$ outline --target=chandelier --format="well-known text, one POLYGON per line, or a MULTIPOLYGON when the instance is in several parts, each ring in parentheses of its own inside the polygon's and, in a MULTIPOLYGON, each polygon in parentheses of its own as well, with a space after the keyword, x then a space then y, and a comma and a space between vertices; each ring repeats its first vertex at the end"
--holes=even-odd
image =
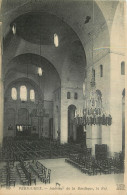
MULTIPOLYGON (((84 105, 83 109, 77 110, 75 110, 74 124, 78 125, 82 125, 86 127, 86 125, 103 125, 110 126, 112 123, 112 118, 110 114, 105 112, 105 110, 103 106, 104 102, 102 100, 102 95, 100 91, 98 90, 96 90, 95 75, 95 71, 93 66, 92 69, 92 77, 90 83, 90 89, 89 93, 88 90, 86 95, 85 93, 85 98, 84 105)), ((93 34, 92 37, 92 66, 94 65, 93 58, 93 34)), ((93 27, 94 25, 94 14, 93 16, 93 27)), ((94 8, 94 0, 93 2, 93 10, 94 8)), ((87 24, 89 22, 88 20, 87 24)), ((94 32, 94 27, 93 30, 94 32)), ((90 18, 91 20, 91 17, 90 18)))
POLYGON ((95 74, 93 68, 92 70, 92 78, 90 83, 91 89, 90 87, 90 92, 85 95, 85 98, 84 105, 83 109, 77 110, 75 110, 74 124, 75 123, 77 125, 84 125, 82 126, 91 125, 106 125, 110 126, 112 123, 112 119, 111 115, 106 113, 104 108, 103 105, 102 99, 102 95, 100 91, 101 90, 96 90, 95 81, 95 74))
POLYGON ((112 119, 111 115, 106 113, 103 106, 102 100, 102 96, 100 92, 100 91, 95 89, 93 81, 91 81, 91 84, 92 88, 89 93, 88 96, 85 96, 84 106, 83 109, 77 110, 75 110, 74 124, 79 125, 84 125, 82 126, 91 125, 103 125, 110 126, 112 123, 112 119))

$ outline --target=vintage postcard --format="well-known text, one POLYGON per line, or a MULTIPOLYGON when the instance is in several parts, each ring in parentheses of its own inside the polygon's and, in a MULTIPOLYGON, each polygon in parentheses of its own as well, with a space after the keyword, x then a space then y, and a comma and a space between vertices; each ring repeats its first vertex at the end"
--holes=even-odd
POLYGON ((124 0, 0 0, 0 108, 0 195, 13 194, 34 194, 38 195, 45 194, 74 194, 78 195, 82 194, 91 195, 95 194, 100 195, 104 194, 108 195, 123 195, 127 194, 126 153, 126 149, 125 116, 125 90, 127 54, 127 2, 124 0))

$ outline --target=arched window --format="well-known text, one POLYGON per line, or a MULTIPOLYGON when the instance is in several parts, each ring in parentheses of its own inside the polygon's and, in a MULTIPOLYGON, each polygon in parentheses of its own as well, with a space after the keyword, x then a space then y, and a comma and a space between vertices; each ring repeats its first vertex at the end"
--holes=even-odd
POLYGON ((17 89, 16 88, 12 88, 11 91, 11 96, 13 100, 17 100, 17 89))
POLYGON ((59 41, 58 36, 55 32, 54 37, 54 43, 55 47, 58 47, 59 45, 59 41))
POLYGON ((83 95, 85 96, 86 89, 85 80, 83 83, 83 95))
POLYGON ((71 97, 71 93, 69 92, 67 92, 67 99, 70 99, 71 97))
POLYGON ((30 91, 30 99, 31 101, 35 101, 35 92, 32 88, 30 91))
POLYGON ((13 24, 12 29, 13 35, 17 34, 16 33, 16 24, 13 24))
POLYGON ((38 75, 41 76, 42 76, 42 72, 43 72, 41 67, 38 67, 38 75))
POLYGON ((121 62, 121 75, 125 75, 125 62, 123 62, 125 61, 121 62))
POLYGON ((25 87, 24 85, 20 87, 20 97, 21 101, 27 101, 27 90, 26 85, 25 87))
POLYGON ((103 77, 103 65, 100 65, 100 77, 103 77))
POLYGON ((74 95, 74 99, 78 99, 78 93, 75 92, 74 95))

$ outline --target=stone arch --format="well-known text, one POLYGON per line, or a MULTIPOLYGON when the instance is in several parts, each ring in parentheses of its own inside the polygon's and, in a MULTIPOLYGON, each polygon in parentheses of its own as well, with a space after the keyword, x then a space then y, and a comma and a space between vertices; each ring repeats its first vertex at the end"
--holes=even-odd
MULTIPOLYGON (((47 90, 52 92, 56 89, 61 86, 61 81, 60 76, 55 66, 51 63, 45 58, 38 55, 29 53, 27 53, 17 56, 13 59, 11 61, 8 65, 8 69, 5 74, 5 89, 7 85, 15 79, 15 80, 20 78, 18 77, 23 77, 27 79, 33 80, 36 84, 37 85, 46 92, 46 89, 50 89, 51 90, 47 90), (41 78, 40 80, 37 74, 37 68, 38 66, 42 68, 43 70, 43 74, 41 78), (14 70, 16 69, 17 71, 17 67, 19 72, 20 70, 22 74, 18 74, 18 73, 13 76, 13 72, 11 72, 14 68, 14 70), (27 72, 27 68, 28 70, 28 75, 27 72), (28 64, 28 68, 26 67, 28 64)), ((47 94, 46 97, 52 97, 51 93, 49 94, 47 94)))
MULTIPOLYGON (((9 20, 8 23, 10 23, 16 18, 23 14, 25 14, 29 12, 36 11, 45 11, 55 15, 65 22, 67 22, 70 26, 70 21, 72 16, 73 17, 72 13, 68 13, 71 15, 67 15, 65 19, 65 16, 60 14, 59 11, 60 8, 62 8, 61 4, 57 5, 57 3, 50 5, 48 1, 46 2, 32 2, 20 3, 18 7, 15 3, 14 8, 14 9, 8 11, 9 8, 6 8, 6 2, 5 5, 2 1, 2 10, 4 10, 3 15, 5 18, 5 22, 6 20, 6 16, 8 12, 9 16, 9 20), (53 11, 54 5, 55 5, 54 13, 53 11), (5 12, 5 16, 4 14, 5 12), (34 6, 31 6, 32 5, 34 6)), ((94 2, 98 9, 101 13, 105 20, 106 20, 106 18, 103 13, 104 11, 104 5, 98 2, 94 2)), ((82 4, 85 3, 85 5, 88 9, 89 12, 89 2, 82 2, 82 4)), ((80 8, 80 12, 79 13, 82 13, 81 6, 84 12, 84 8, 81 4, 80 8)), ((79 6, 75 6, 75 9, 77 9, 77 13, 78 12, 79 6)), ((4 32, 6 28, 7 30, 7 25, 8 25, 7 23, 4 30, 4 32)), ((93 3, 92 1, 91 4, 93 3)), ((73 11, 75 12, 75 10, 73 11)))
POLYGON ((42 56, 32 53, 22 53, 24 54, 16 55, 7 65, 8 68, 4 74, 5 76, 6 78, 6 76, 9 72, 10 68, 15 68, 15 63, 18 64, 25 64, 25 65, 27 64, 32 65, 30 64, 37 66, 35 67, 39 66, 42 67, 43 70, 44 66, 42 64, 43 61, 43 64, 46 64, 50 66, 51 67, 52 65, 60 78, 60 76, 58 72, 55 67, 56 66, 49 61, 49 60, 42 56))
POLYGON ((37 96, 41 101, 42 97, 42 94, 41 94, 39 86, 31 79, 23 77, 15 79, 13 81, 8 84, 5 88, 4 96, 5 98, 8 97, 8 90, 12 88, 10 87, 16 86, 14 85, 18 83, 18 82, 26 84, 25 83, 31 84, 29 85, 33 86, 34 89, 36 94, 39 96, 37 96))
POLYGON ((116 22, 113 22, 111 30, 110 42, 111 50, 115 52, 121 53, 125 55, 125 33, 126 35, 125 28, 125 24, 123 19, 126 17, 124 17, 125 15, 125 7, 124 2, 118 2, 118 4, 115 12, 114 19, 112 19, 116 22), (120 33, 115 33, 117 32, 118 32, 120 33), (115 34, 115 37, 114 35, 115 34))
MULTIPOLYGON (((16 18, 22 15, 31 12, 35 11, 34 12, 38 11, 42 12, 46 12, 54 15, 71 27, 81 41, 82 44, 86 51, 86 55, 88 60, 91 56, 91 51, 90 53, 91 47, 91 46, 83 42, 85 33, 86 35, 86 40, 91 39, 91 36, 88 35, 90 33, 89 31, 87 35, 87 25, 84 31, 84 21, 82 25, 82 23, 81 20, 77 21, 78 19, 82 18, 86 19, 82 16, 81 18, 81 16, 84 12, 84 6, 88 8, 89 9, 85 11, 89 11, 92 10, 90 6, 92 6, 92 2, 85 2, 84 0, 80 6, 80 11, 78 10, 79 8, 79 6, 74 6, 77 11, 75 12, 80 14, 80 16, 75 18, 74 15, 73 11, 71 11, 72 13, 65 14, 62 10, 60 10, 64 13, 59 12, 59 8, 63 8, 62 7, 59 3, 59 5, 55 4, 56 8, 54 8, 55 12, 53 12, 53 10, 48 3, 48 2, 43 4, 43 3, 36 2, 36 4, 35 6, 26 6, 26 4, 22 4, 14 9, 12 14, 10 10, 10 15, 9 20, 7 25, 13 21, 16 18), (73 17, 75 21, 76 20, 73 24, 71 19, 72 19, 73 17), (77 28, 77 24, 79 25, 77 28), (81 8, 82 6, 82 10, 81 8), (86 33, 85 32, 86 30, 86 33)), ((103 14, 104 8, 104 6, 99 4, 98 2, 94 2, 96 10, 97 10, 98 14, 98 18, 101 18, 102 21, 100 22, 103 24, 107 23, 107 22, 103 14)), ((95 47, 99 47, 97 44, 95 47)), ((34 5, 34 2, 31 3, 34 5)), ((4 28, 7 29, 7 26, 4 28)), ((106 35, 108 34, 107 32, 106 35)), ((105 46, 104 44, 103 46, 105 46)), ((27 4, 28 5, 29 3, 27 4)), ((5 20, 6 22, 6 19, 5 20)), ((101 46, 102 48, 102 45, 101 46)), ((88 63, 89 65, 89 62, 88 63)))
MULTIPOLYGON (((6 36, 10 33, 11 30, 8 28, 7 27, 10 24, 11 27, 13 23, 14 23, 15 19, 22 16, 26 14, 33 13, 49 13, 47 14, 52 15, 56 17, 62 22, 69 26, 74 33, 75 33, 78 38, 79 39, 80 39, 78 35, 74 30, 72 26, 65 20, 64 21, 64 17, 62 17, 55 13, 53 13, 53 10, 43 10, 45 9, 41 10, 37 10, 39 9, 36 10, 36 7, 34 8, 35 10, 29 9, 31 10, 25 10, 25 9, 18 12, 17 10, 14 14, 14 12, 14 10, 12 15, 11 13, 11 17, 7 20, 9 20, 6 25, 6 27, 5 29, 4 27, 3 32, 4 32, 6 28, 8 30, 5 32, 4 40, 5 38, 6 40, 6 36)), ((17 7, 20 8, 22 7, 17 7)))

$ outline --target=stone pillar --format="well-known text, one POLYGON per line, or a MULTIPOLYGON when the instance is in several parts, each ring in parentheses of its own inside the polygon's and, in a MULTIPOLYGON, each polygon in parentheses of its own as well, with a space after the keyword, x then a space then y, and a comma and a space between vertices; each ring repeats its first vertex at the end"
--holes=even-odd
POLYGON ((110 143, 110 127, 108 126, 102 125, 102 144, 106 144, 107 145, 107 149, 109 153, 110 143))
POLYGON ((55 139, 59 138, 58 137, 58 114, 56 110, 55 117, 55 122, 54 120, 55 124, 55 139))
MULTIPOLYGON (((118 108, 119 106, 118 107, 114 105, 113 107, 115 108, 111 109, 111 114, 113 122, 110 128, 110 147, 111 155, 114 155, 115 152, 119 152, 122 151, 122 127, 121 123, 122 125, 122 120, 120 114, 122 115, 120 109, 118 108), (121 113, 119 114, 117 116, 117 113, 121 113)), ((118 104, 115 105, 119 105, 119 101, 118 104)), ((114 104, 113 101, 112 104, 114 104)))
POLYGON ((86 142, 87 148, 92 148, 92 126, 87 125, 86 128, 86 142))
POLYGON ((92 144, 92 154, 94 157, 95 153, 95 144, 101 144, 101 126, 97 125, 92 125, 92 140, 91 138, 92 144))
POLYGON ((125 58, 123 55, 119 55, 112 51, 112 52, 110 55, 111 62, 110 63, 110 113, 112 117, 112 123, 110 127, 110 150, 112 157, 117 152, 118 154, 121 150, 122 152, 122 92, 125 87, 125 76, 123 75, 121 75, 121 62, 125 60, 125 58))
POLYGON ((68 142, 68 111, 66 107, 65 105, 64 107, 64 103, 63 105, 61 101, 61 129, 60 133, 61 131, 60 136, 60 143, 63 144, 68 142))
POLYGON ((68 142, 68 106, 66 98, 66 91, 64 87, 61 87, 61 99, 60 106, 61 104, 60 113, 60 143, 63 144, 68 142))
POLYGON ((122 151, 125 152, 125 95, 123 95, 122 100, 122 151))
POLYGON ((122 101, 120 102, 117 97, 118 96, 113 97, 116 99, 110 98, 112 99, 111 102, 111 108, 110 112, 112 117, 112 125, 110 127, 110 151, 112 156, 117 152, 123 151, 122 150, 122 109, 121 103, 122 101))
POLYGON ((2 66, 2 54, 1 47, 2 43, 1 45, 2 39, 1 41, 2 35, 1 37, 2 31, 2 24, 0 21, 0 145, 2 145, 3 137, 3 128, 4 114, 4 100, 3 85, 3 81, 2 66))
POLYGON ((53 118, 54 123, 53 124, 53 139, 57 139, 58 137, 58 133, 57 132, 59 128, 58 121, 59 120, 58 113, 57 105, 54 105, 53 118))

